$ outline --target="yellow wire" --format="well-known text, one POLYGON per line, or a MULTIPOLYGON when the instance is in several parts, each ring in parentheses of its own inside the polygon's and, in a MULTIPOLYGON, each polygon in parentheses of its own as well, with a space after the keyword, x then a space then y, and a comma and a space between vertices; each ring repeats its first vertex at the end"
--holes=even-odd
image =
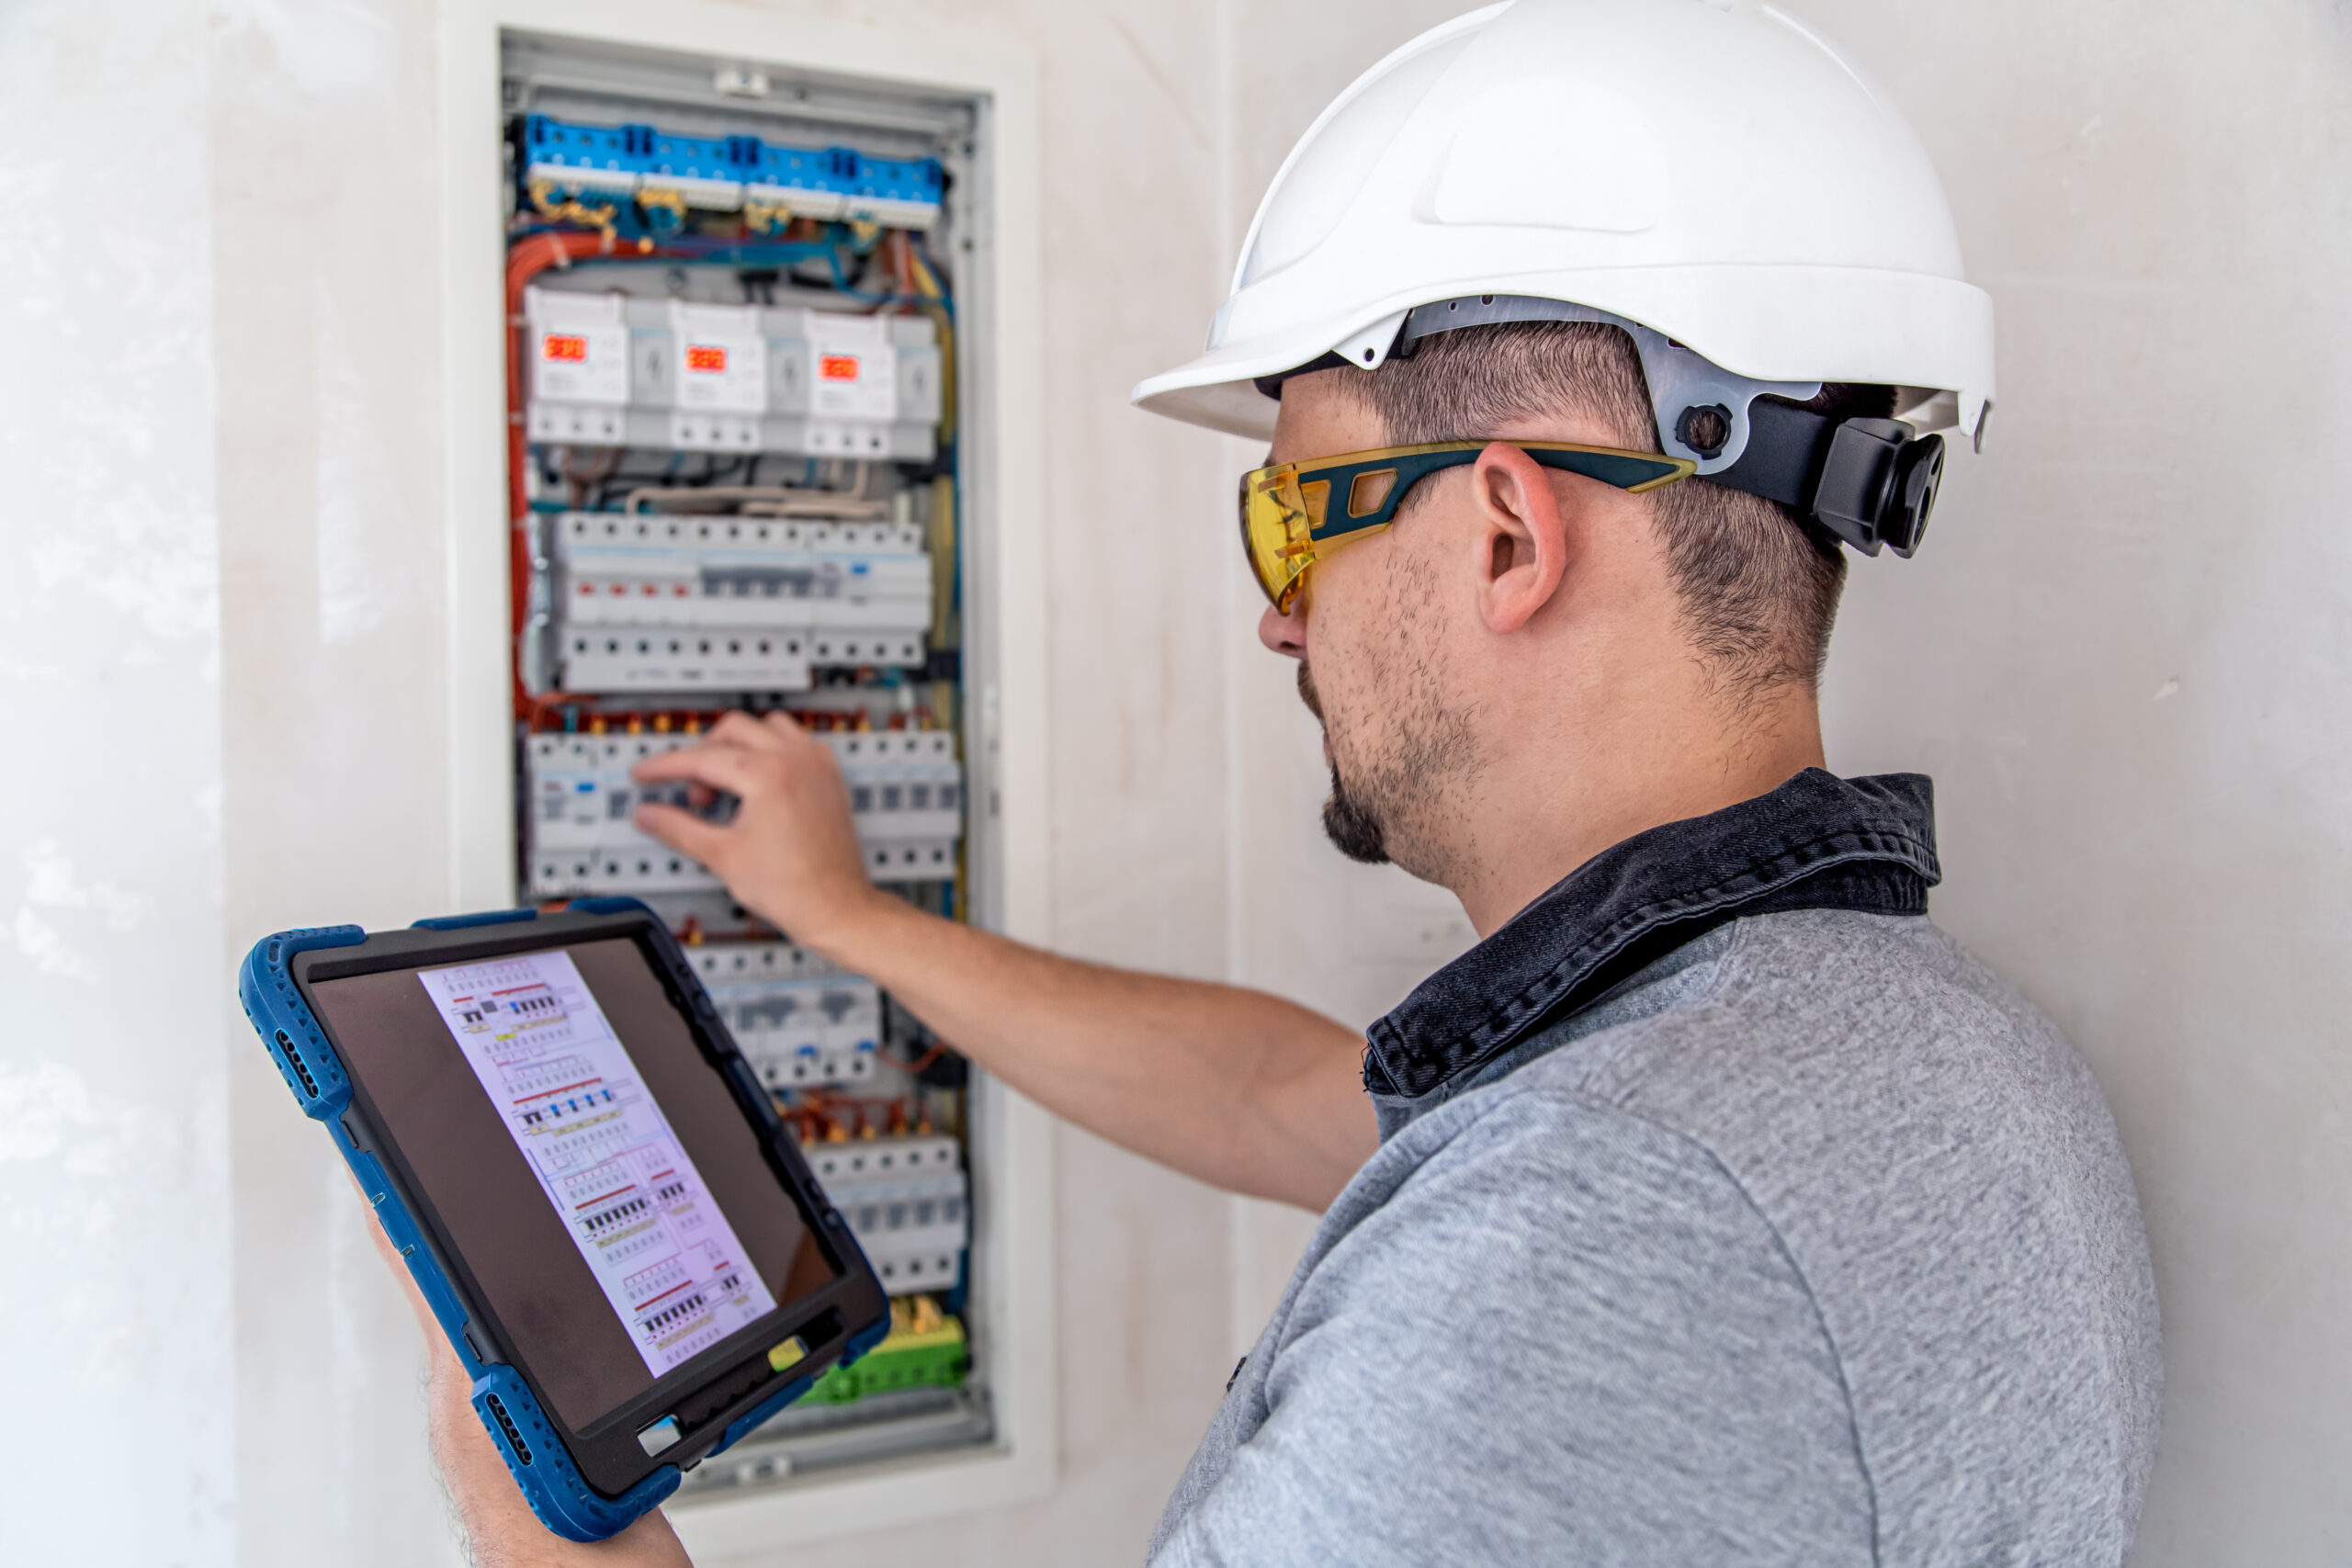
POLYGON ((943 409, 939 438, 944 442, 953 440, 956 425, 956 390, 954 335, 953 321, 944 303, 944 290, 922 256, 909 245, 908 256, 918 291, 922 294, 939 335, 943 392, 943 409))

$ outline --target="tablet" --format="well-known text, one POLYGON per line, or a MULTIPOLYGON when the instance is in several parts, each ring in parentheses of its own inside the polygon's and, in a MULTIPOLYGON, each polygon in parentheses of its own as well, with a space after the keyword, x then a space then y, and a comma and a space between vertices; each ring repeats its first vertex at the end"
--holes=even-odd
POLYGON ((674 1490, 684 1469, 724 1449, 808 1389, 820 1371, 859 1357, 888 1331, 888 1300, 842 1217, 825 1198, 676 943, 654 914, 634 899, 584 899, 562 912, 507 911, 370 934, 350 926, 283 932, 256 943, 241 974, 240 998, 303 1111, 326 1125, 473 1381, 473 1405, 537 1516, 553 1532, 579 1541, 607 1538, 674 1490))

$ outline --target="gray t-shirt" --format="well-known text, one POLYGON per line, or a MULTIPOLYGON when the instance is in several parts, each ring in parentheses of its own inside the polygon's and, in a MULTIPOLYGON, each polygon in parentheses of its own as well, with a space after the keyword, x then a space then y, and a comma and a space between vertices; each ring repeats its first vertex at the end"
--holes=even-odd
POLYGON ((2155 1297, 2132 1178, 2097 1083, 2052 1024, 1922 918, 1813 908, 1737 919, 1658 961, 1599 1004, 1514 1049, 1464 1089, 1381 1105, 1386 1141, 1330 1208, 1170 1503, 1151 1549, 1155 1568, 1213 1563, 1788 1565, 1945 1568, 2120 1562, 2132 1539, 2156 1442, 2161 1380, 2155 1297))

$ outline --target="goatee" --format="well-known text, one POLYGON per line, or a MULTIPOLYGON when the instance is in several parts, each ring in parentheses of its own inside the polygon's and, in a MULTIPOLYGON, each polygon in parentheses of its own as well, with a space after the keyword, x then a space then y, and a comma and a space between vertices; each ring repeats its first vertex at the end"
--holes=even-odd
MULTIPOLYGON (((1334 761, 1330 766, 1331 791, 1321 810, 1322 822, 1329 840, 1345 857, 1361 863, 1378 865, 1390 863, 1381 822, 1350 794, 1334 761)), ((1303 659, 1298 664, 1296 681, 1301 700, 1320 723, 1325 718, 1307 663, 1303 659)))
POLYGON ((1334 765, 1331 773, 1332 789, 1322 808, 1322 821, 1329 839, 1345 857, 1362 863, 1376 865, 1390 863, 1381 825, 1349 795, 1334 765))

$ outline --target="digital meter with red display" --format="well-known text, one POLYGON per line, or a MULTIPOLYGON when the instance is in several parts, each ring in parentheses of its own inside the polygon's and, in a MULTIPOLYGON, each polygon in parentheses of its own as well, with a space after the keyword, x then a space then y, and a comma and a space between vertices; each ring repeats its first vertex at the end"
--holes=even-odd
POLYGON ((854 355, 830 353, 820 355, 819 369, 820 378, 829 381, 856 381, 860 374, 860 356, 854 355))
POLYGON ((547 333, 542 338, 542 357, 548 362, 584 363, 588 356, 588 344, 585 336, 575 333, 547 333))
POLYGON ((728 367, 728 353, 725 347, 708 344, 689 344, 684 349, 684 363, 686 370, 691 373, 724 374, 728 367))

